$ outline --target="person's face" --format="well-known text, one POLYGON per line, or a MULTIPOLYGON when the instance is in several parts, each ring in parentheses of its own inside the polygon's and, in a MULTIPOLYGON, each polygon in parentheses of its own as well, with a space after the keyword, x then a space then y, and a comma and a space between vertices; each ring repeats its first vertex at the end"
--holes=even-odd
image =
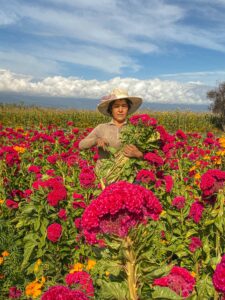
POLYGON ((112 116, 115 121, 119 123, 123 123, 126 119, 128 112, 129 108, 127 103, 125 99, 120 99, 122 100, 117 100, 113 103, 112 108, 112 116))

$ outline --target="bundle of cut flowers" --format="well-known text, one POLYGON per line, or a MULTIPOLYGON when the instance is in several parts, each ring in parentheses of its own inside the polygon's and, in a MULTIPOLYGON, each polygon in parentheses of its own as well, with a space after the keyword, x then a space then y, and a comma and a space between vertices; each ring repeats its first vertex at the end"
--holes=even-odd
POLYGON ((123 127, 120 133, 120 138, 122 145, 121 149, 117 150, 111 147, 108 147, 108 150, 111 155, 109 159, 102 160, 100 168, 97 172, 97 176, 104 179, 107 185, 118 180, 126 180, 130 182, 134 182, 134 175, 136 170, 140 169, 139 164, 143 169, 143 164, 135 158, 129 158, 124 155, 123 151, 124 145, 133 145, 137 147, 143 154, 154 150, 159 148, 160 134, 157 130, 157 121, 153 118, 146 114, 141 114, 130 117, 127 125, 123 127))

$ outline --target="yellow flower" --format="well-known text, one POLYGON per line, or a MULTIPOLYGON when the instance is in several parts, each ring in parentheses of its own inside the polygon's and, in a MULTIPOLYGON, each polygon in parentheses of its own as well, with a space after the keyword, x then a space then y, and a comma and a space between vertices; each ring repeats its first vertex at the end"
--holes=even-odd
POLYGON ((69 273, 73 273, 78 272, 83 270, 84 265, 80 263, 76 263, 76 265, 75 263, 72 269, 71 269, 69 273))
POLYGON ((202 176, 198 173, 197 172, 194 176, 195 179, 200 179, 201 177, 202 176))
POLYGON ((39 259, 35 262, 34 269, 34 273, 37 273, 40 265, 41 265, 42 262, 41 259, 39 259))
POLYGON ((0 199, 0 205, 4 203, 4 200, 2 199, 0 199))
POLYGON ((224 156, 225 154, 225 150, 220 151, 216 152, 216 155, 220 156, 224 156))
POLYGON ((219 142, 221 147, 225 148, 225 137, 221 137, 223 138, 219 138, 219 142))
POLYGON ((110 272, 106 271, 105 274, 107 277, 110 275, 110 272))
POLYGON ((190 172, 195 170, 196 168, 196 166, 194 166, 190 168, 189 171, 190 172))
POLYGON ((3 253, 2 251, 2 256, 4 257, 9 256, 9 252, 8 251, 4 251, 3 253))
POLYGON ((31 296, 32 298, 36 298, 40 296, 42 292, 41 289, 45 281, 45 279, 43 276, 41 281, 40 283, 37 279, 26 286, 25 292, 27 296, 31 296))
POLYGON ((202 158, 205 160, 209 160, 210 158, 210 156, 208 155, 206 155, 202 158))
POLYGON ((195 279, 196 275, 196 274, 193 270, 191 273, 192 277, 194 277, 195 279))
POLYGON ((88 262, 87 267, 86 265, 86 270, 88 270, 88 271, 92 269, 96 264, 96 261, 94 260, 89 259, 88 262))
POLYGON ((4 261, 4 258, 2 257, 0 257, 0 265, 2 265, 4 261))
POLYGON ((24 153, 25 152, 25 148, 23 147, 18 146, 14 146, 13 149, 19 153, 24 153))
POLYGON ((166 211, 164 210, 163 209, 160 215, 161 216, 162 216, 166 215, 166 211))

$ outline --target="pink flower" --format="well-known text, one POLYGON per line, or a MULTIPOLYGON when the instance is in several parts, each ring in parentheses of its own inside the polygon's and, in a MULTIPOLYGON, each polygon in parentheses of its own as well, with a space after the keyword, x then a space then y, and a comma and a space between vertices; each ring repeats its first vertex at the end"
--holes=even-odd
POLYGON ((189 272, 189 271, 182 267, 174 266, 168 275, 154 280, 153 285, 156 285, 168 287, 178 294, 179 295, 185 298, 189 297, 192 293, 195 285, 196 283, 195 279, 189 272))
POLYGON ((152 152, 148 152, 150 153, 146 153, 144 156, 144 159, 148 161, 151 165, 152 164, 156 166, 162 166, 164 163, 162 158, 158 155, 152 152))
POLYGON ((173 177, 170 175, 166 175, 164 176, 166 191, 168 193, 170 193, 173 187, 173 177))
POLYGON ((152 118, 147 114, 138 114, 140 115, 135 115, 129 118, 130 123, 134 125, 142 124, 146 126, 156 126, 157 124, 157 120, 153 118, 152 118))
POLYGON ((125 237, 128 233, 129 229, 149 218, 157 221, 162 210, 162 207, 159 201, 151 191, 141 186, 122 181, 119 181, 106 187, 97 199, 93 200, 85 210, 82 216, 82 226, 86 240, 91 244, 99 242, 96 237, 97 233, 104 234, 102 233, 114 234, 120 237, 125 237))
POLYGON ((65 279, 66 283, 69 287, 75 287, 80 290, 84 292, 87 296, 92 297, 94 296, 94 289, 93 282, 90 276, 87 272, 83 271, 79 271, 71 274, 67 274, 65 279))
POLYGON ((6 202, 6 206, 11 209, 17 209, 18 207, 18 203, 10 199, 7 199, 6 202))
POLYGON ((151 171, 143 169, 141 170, 137 173, 136 178, 137 181, 141 181, 143 183, 150 183, 152 180, 154 183, 155 179, 155 174, 151 171))
POLYGON ((47 235, 48 239, 54 243, 58 241, 60 239, 62 232, 62 227, 61 225, 57 223, 54 223, 50 225, 47 228, 47 235))
POLYGON ((201 242, 200 238, 196 237, 191 237, 191 241, 189 245, 189 249, 191 252, 195 252, 197 249, 202 247, 202 240, 201 242))
POLYGON ((203 199, 205 199, 209 197, 218 192, 218 190, 223 188, 224 187, 225 179, 225 171, 224 171, 217 169, 211 169, 204 173, 201 178, 200 187, 202 191, 203 197, 203 199))
POLYGON ((60 209, 59 213, 58 214, 59 218, 65 221, 67 218, 67 213, 65 209, 60 209))
POLYGON ((185 204, 185 197, 181 196, 178 196, 174 198, 172 202, 172 206, 176 207, 178 210, 179 210, 183 208, 184 208, 185 204))
POLYGON ((15 286, 11 287, 10 286, 9 293, 9 298, 16 299, 16 298, 20 298, 21 294, 22 296, 22 291, 15 286))
POLYGON ((214 273, 212 278, 213 284, 215 288, 218 292, 225 293, 225 255, 223 255, 220 263, 218 264, 217 265, 214 273))
POLYGON ((84 188, 89 188, 94 187, 94 183, 96 179, 95 174, 93 168, 94 167, 83 167, 81 170, 79 177, 80 185, 84 188))
POLYGON ((41 166, 32 165, 28 168, 28 172, 32 172, 38 174, 36 173, 40 173, 41 169, 41 166))
POLYGON ((63 286, 55 286, 51 287, 42 295, 41 300, 75 300, 73 299, 80 300, 88 300, 89 298, 82 292, 78 290, 72 290, 67 287, 63 286))
POLYGON ((199 223, 201 219, 203 211, 204 211, 204 207, 202 203, 198 201, 194 201, 196 202, 192 203, 189 214, 189 217, 192 218, 195 223, 199 223))

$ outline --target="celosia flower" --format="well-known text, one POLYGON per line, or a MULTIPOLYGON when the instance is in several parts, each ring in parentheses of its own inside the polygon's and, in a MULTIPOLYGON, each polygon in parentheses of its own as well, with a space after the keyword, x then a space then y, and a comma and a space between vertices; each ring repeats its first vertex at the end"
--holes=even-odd
POLYGON ((5 201, 7 207, 11 209, 17 209, 19 205, 18 204, 17 202, 10 199, 7 199, 6 202, 5 201))
POLYGON ((41 170, 41 166, 32 165, 32 167, 31 165, 28 169, 28 172, 36 173, 40 173, 41 170))
POLYGON ((57 223, 54 223, 50 225, 47 228, 47 235, 48 239, 54 243, 58 241, 60 239, 62 232, 62 227, 61 225, 57 223))
POLYGON ((157 120, 153 118, 152 118, 147 114, 138 114, 140 115, 135 115, 129 118, 129 122, 134 125, 142 124, 146 126, 155 126, 157 124, 157 120))
POLYGON ((71 274, 67 274, 65 279, 66 283, 69 287, 74 287, 84 292, 87 296, 92 297, 94 296, 94 289, 93 282, 90 276, 91 275, 84 271, 79 271, 71 274))
POLYGON ((96 178, 93 167, 92 166, 90 167, 86 167, 82 168, 80 173, 79 176, 80 185, 85 188, 89 188, 94 187, 94 183, 96 179, 96 178))
POLYGON ((154 182, 155 180, 155 175, 152 171, 143 169, 141 170, 137 173, 136 178, 137 181, 141 181, 143 183, 148 183, 152 181, 154 182))
POLYGON ((174 198, 172 202, 172 206, 176 207, 178 210, 179 210, 183 208, 184 208, 185 204, 185 197, 181 196, 178 196, 174 198))
POLYGON ((148 161, 149 163, 154 165, 157 166, 162 166, 164 164, 163 159, 157 154, 152 152, 148 152, 150 153, 147 153, 144 155, 144 159, 148 161))
POLYGON ((41 300, 81 300, 89 300, 89 298, 82 292, 78 290, 72 290, 67 287, 63 286, 55 286, 51 287, 42 295, 41 300))
POLYGON ((191 237, 191 241, 189 245, 189 249, 191 252, 195 252, 197 249, 202 247, 202 240, 201 242, 200 238, 196 237, 191 237))
POLYGON ((225 293, 225 255, 223 255, 220 263, 218 264, 217 265, 214 273, 212 278, 213 284, 215 288, 218 292, 225 293))
POLYGON ((179 130, 181 129, 177 130, 176 134, 175 134, 179 139, 186 140, 187 139, 187 135, 181 130, 179 130))
POLYGON ((164 176, 165 184, 166 192, 169 193, 170 193, 173 187, 173 177, 170 175, 166 175, 164 176))
POLYGON ((59 218, 65 221, 67 218, 67 213, 65 209, 60 209, 59 213, 58 214, 59 218))
POLYGON ((222 189, 225 183, 225 171, 222 171, 218 169, 212 169, 210 170, 209 170, 201 176, 200 188, 201 188, 203 196, 203 198, 206 198, 211 196, 215 193, 217 193, 219 189, 222 189))
POLYGON ((193 202, 195 203, 192 203, 189 214, 189 217, 192 218, 195 223, 199 223, 201 219, 203 211, 204 211, 204 206, 201 202, 197 201, 193 202))
POLYGON ((195 285, 196 283, 195 279, 189 272, 189 271, 184 268, 176 266, 174 266, 168 275, 154 280, 153 285, 156 285, 168 287, 178 294, 179 295, 185 298, 189 297, 192 293, 195 285))
POLYGON ((99 242, 96 238, 97 233, 101 233, 114 234, 120 237, 125 237, 127 234, 130 228, 150 217, 154 220, 158 220, 162 209, 162 207, 159 201, 151 191, 141 186, 122 181, 119 181, 106 187, 97 199, 93 200, 85 210, 82 216, 82 226, 86 240, 91 244, 99 242))
POLYGON ((22 296, 22 291, 15 286, 11 287, 10 286, 9 293, 9 298, 16 299, 16 298, 20 298, 21 294, 22 296))

